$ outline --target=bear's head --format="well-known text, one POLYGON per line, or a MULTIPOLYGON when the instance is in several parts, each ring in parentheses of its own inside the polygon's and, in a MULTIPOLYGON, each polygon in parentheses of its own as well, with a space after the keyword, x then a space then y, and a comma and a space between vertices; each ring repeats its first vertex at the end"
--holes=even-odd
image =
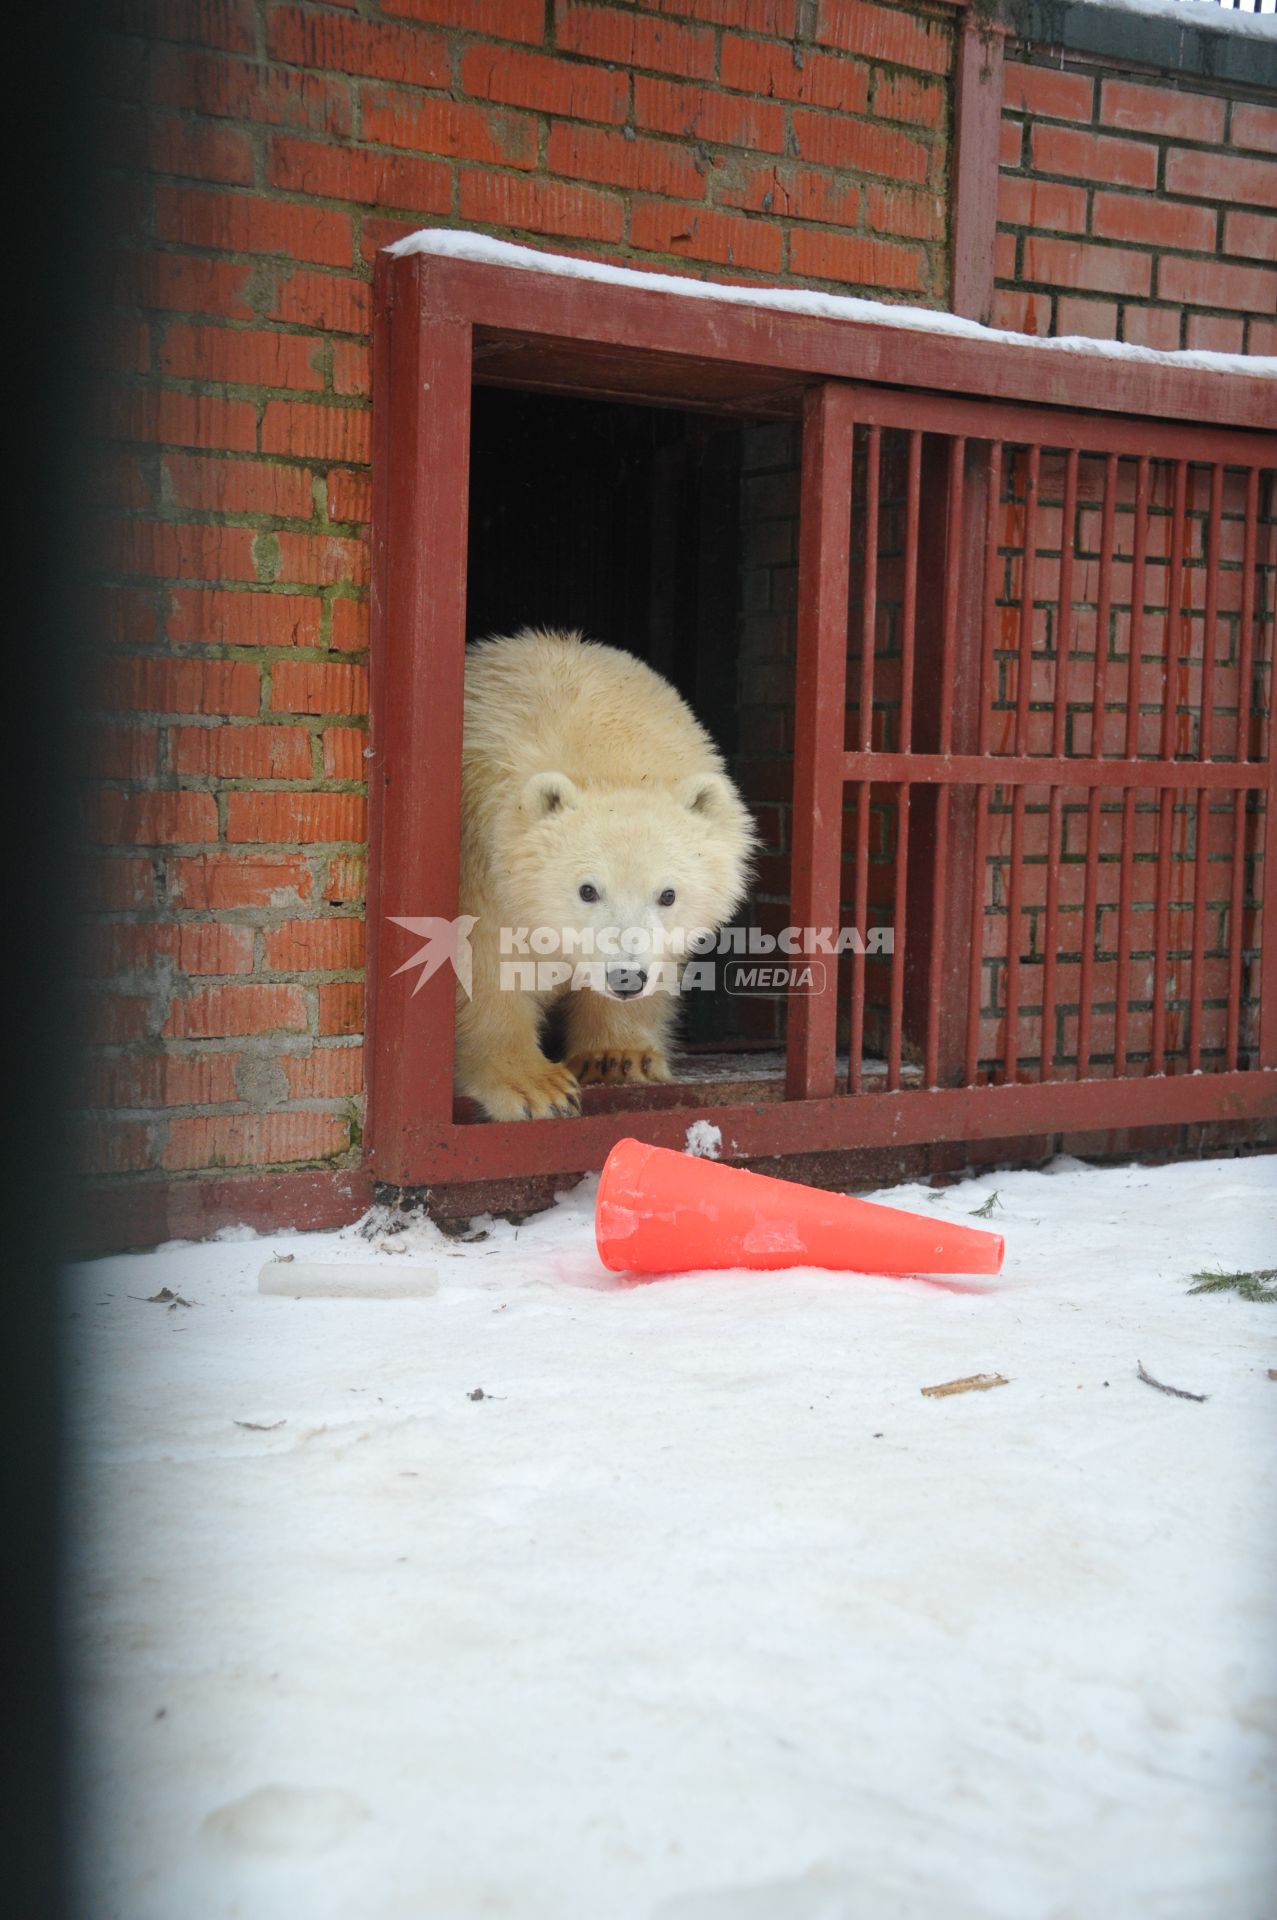
POLYGON ((657 972, 657 960, 674 966, 690 952, 693 936, 720 928, 744 898, 756 836, 752 820, 733 784, 724 774, 711 770, 688 776, 676 784, 607 789, 578 787, 564 772, 536 773, 523 788, 502 886, 505 903, 515 925, 543 930, 536 953, 601 961, 595 983, 611 997, 627 998, 670 984, 670 966, 657 972))

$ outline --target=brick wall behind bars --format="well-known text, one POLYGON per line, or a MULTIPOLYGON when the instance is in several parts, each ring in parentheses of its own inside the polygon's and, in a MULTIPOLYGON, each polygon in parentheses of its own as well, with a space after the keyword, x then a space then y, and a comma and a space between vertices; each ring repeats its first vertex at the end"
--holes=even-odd
POLYGON ((86 1168, 102 1180, 334 1162, 358 1152, 362 1086, 370 263, 379 246, 422 223, 467 225, 532 243, 699 275, 818 283, 944 304, 951 12, 835 0, 643 0, 631 6, 560 0, 366 0, 301 6, 257 0, 104 0, 96 62, 102 85, 101 258, 93 272, 109 297, 95 337, 103 374, 88 487, 97 519, 82 767, 87 783, 84 1135, 86 1168))
POLYGON ((1138 70, 1122 75, 1057 51, 1013 49, 1006 66, 996 265, 995 324, 1042 335, 1080 334, 1167 349, 1191 348, 1273 354, 1277 345, 1277 98, 1138 70))

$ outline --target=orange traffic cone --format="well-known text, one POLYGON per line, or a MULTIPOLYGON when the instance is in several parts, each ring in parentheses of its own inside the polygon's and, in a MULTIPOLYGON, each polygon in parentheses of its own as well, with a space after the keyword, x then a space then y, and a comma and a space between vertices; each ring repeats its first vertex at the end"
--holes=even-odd
POLYGON ((625 1139, 613 1146, 601 1175, 596 1206, 596 1238, 600 1258, 610 1270, 653 1274, 734 1267, 769 1270, 805 1265, 886 1275, 997 1274, 1004 1258, 1002 1235, 953 1224, 625 1139))

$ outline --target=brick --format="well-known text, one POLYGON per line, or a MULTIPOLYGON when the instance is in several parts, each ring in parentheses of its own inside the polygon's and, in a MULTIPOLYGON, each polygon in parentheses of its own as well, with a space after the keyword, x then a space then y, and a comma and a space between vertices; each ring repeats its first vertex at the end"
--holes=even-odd
POLYGON ((91 838, 100 844, 137 846, 200 844, 218 839, 217 807, 211 795, 205 793, 138 791, 129 794, 106 788, 96 795, 88 826, 91 838))
MULTIPOLYGON (((271 792, 233 792, 227 796, 227 840, 232 843, 273 843, 291 846, 364 840, 366 833, 366 802, 362 796, 350 792, 285 791, 271 792)), ((186 796, 205 800, 209 796, 186 796)))
POLYGON ((234 1082, 234 1064, 241 1055, 216 1052, 102 1056, 84 1062, 80 1094, 87 1107, 110 1109, 151 1109, 192 1105, 216 1105, 234 1102, 238 1097, 234 1082))
POLYGON ((1169 351, 1179 350, 1180 344, 1180 314, 1178 309, 1132 306, 1126 308, 1123 321, 1122 338, 1127 342, 1169 351))
POLYGON ((643 191, 671 198, 703 199, 707 179, 689 152, 678 144, 635 136, 628 140, 619 132, 577 124, 557 124, 551 127, 546 147, 546 166, 550 173, 643 191))
POLYGON ((84 860, 78 871, 75 897, 77 906, 85 913, 145 910, 154 905, 155 873, 153 860, 149 858, 125 857, 104 853, 84 860))
POLYGON ((334 650, 361 651, 367 648, 369 639, 368 624, 369 609, 366 601, 343 598, 337 598, 332 601, 331 616, 330 645, 334 650))
POLYGON ((1253 317, 1249 323, 1247 351, 1253 354, 1266 355, 1277 355, 1277 322, 1262 321, 1253 317))
POLYGON ((1277 270, 1211 261, 1181 260, 1173 255, 1160 259, 1158 270, 1158 294, 1164 300, 1178 300, 1190 305, 1238 309, 1269 316, 1277 309, 1277 270))
POLYGON ((158 578, 249 580, 256 579, 252 531, 244 528, 133 519, 97 522, 89 549, 99 564, 112 574, 158 578))
POLYGON ((170 1123, 161 1161, 166 1170, 175 1171, 245 1166, 260 1167, 304 1163, 333 1158, 345 1153, 350 1146, 349 1121, 336 1115, 310 1111, 236 1115, 232 1114, 176 1118, 170 1123))
POLYGON ((280 136, 272 141, 267 170, 271 184, 314 197, 325 197, 371 205, 408 208, 417 213, 449 213, 452 203, 451 171, 445 163, 398 154, 382 154, 280 136))
POLYGON ((194 911, 297 906, 311 898, 314 884, 309 867, 298 857, 268 859, 217 853, 175 859, 168 866, 168 898, 174 906, 194 911))
POLYGON ((645 10, 682 15, 716 25, 736 27, 759 34, 792 39, 798 33, 797 0, 639 0, 645 10))
POLYGON ((1024 139, 1026 122, 1006 116, 1001 122, 999 132, 999 165, 1003 168, 1018 168, 1024 164, 1024 139))
POLYGON ((77 1159, 79 1170, 86 1175, 120 1174, 145 1170, 154 1164, 151 1130, 145 1123, 114 1120, 87 1123, 79 1130, 77 1159))
POLYGON ((864 4, 864 0, 820 0, 816 36, 818 41, 876 62, 912 67, 929 73, 946 74, 950 69, 953 45, 952 28, 913 13, 886 6, 864 4))
POLYGON ((179 774, 244 779, 266 778, 310 780, 312 773, 311 735, 302 729, 279 726, 221 726, 209 728, 174 728, 169 736, 172 769, 179 774))
POLYGON ((655 20, 610 6, 571 4, 571 0, 556 0, 555 42, 558 49, 614 65, 672 73, 688 78, 710 78, 714 65, 714 34, 667 20, 655 20))
POLYGON ((1277 107, 1238 102, 1233 105, 1230 134, 1233 145, 1277 155, 1277 107))
POLYGON ((159 732, 156 726, 121 726, 96 724, 87 726, 77 742, 72 761, 76 776, 110 780, 129 781, 153 777, 159 773, 159 732))
POLYGON ((631 243, 635 247, 774 274, 780 271, 783 238, 777 227, 726 213, 657 201, 639 201, 634 205, 631 221, 631 243))
POLYGON ((364 922, 350 917, 309 920, 295 920, 265 931, 265 965, 268 970, 289 972, 348 971, 361 969, 364 958, 364 922))
POLYGON ((766 99, 785 99, 849 113, 866 113, 869 99, 869 68, 838 56, 807 51, 799 54, 797 48, 770 41, 724 36, 720 64, 721 85, 766 99))
POLYGON ((284 660, 277 663, 272 670, 271 704, 274 710, 293 713, 322 713, 364 715, 368 710, 368 679, 366 668, 345 663, 284 660))
POLYGON ((1243 347, 1243 323, 1241 319, 1212 315, 1189 314, 1187 324, 1187 344, 1188 348, 1239 354, 1243 347))
POLYGON ((367 778, 368 767, 364 757, 368 737, 362 729, 344 728, 331 728, 324 731, 322 746, 325 777, 330 780, 363 781, 367 778))
POLYGON ((252 51, 255 45, 255 9, 251 0, 197 0, 176 11, 164 0, 106 0, 96 11, 99 22, 122 33, 147 39, 173 40, 243 52, 252 51))
POLYGON ((799 275, 860 286, 896 290, 925 291, 927 282, 927 256, 918 248, 892 245, 885 241, 798 228, 791 236, 791 269, 799 275))
POLYGON ((358 1046, 316 1046, 308 1056, 287 1055, 282 1062, 288 1082, 290 1097, 294 1099, 335 1099, 357 1095, 363 1092, 365 1083, 364 1049, 358 1046))
POLYGON ((87 1045, 127 1045, 144 1039, 148 1032, 152 1002, 149 996, 106 993, 98 990, 87 997, 80 1007, 81 1031, 78 1037, 87 1045))
POLYGON ((322 890, 324 899, 330 904, 362 904, 367 894, 367 855, 339 854, 328 862, 322 890))
POLYGON ((1039 124, 1032 128, 1031 145, 1034 168, 1040 172, 1090 180, 1111 186, 1152 187, 1157 180, 1158 148, 1133 140, 1110 137, 1072 128, 1039 124))
POLYGON ((1112 302, 1063 295, 1058 299, 1055 331, 1060 337, 1078 335, 1095 338, 1112 339, 1117 338, 1117 305, 1112 302))
POLYGON ((213 1038, 286 1031, 303 1032, 307 1029, 306 1003, 300 986, 256 983, 215 986, 189 996, 174 998, 163 1031, 164 1037, 184 1039, 213 1038))
POLYGON ((1145 297, 1151 289, 1152 263, 1149 256, 1114 247, 1097 247, 1075 240, 1062 240, 1031 234, 1024 241, 1023 277, 1027 282, 1145 297))
POLYGON ((239 513, 285 518, 309 518, 313 512, 311 475, 304 469, 249 459, 219 459, 214 457, 170 452, 161 461, 161 476, 166 499, 177 507, 219 513, 239 513))
POLYGON ((270 400, 264 407, 261 425, 261 451, 311 459, 367 464, 371 457, 371 413, 365 408, 354 408, 337 404, 270 400))
POLYGON ((204 382, 215 381, 238 385, 321 390, 324 378, 313 363, 317 355, 316 343, 298 336, 263 330, 173 323, 166 329, 158 362, 167 375, 204 382))
POLYGON ((791 115, 794 143, 800 156, 808 162, 921 183, 927 179, 931 150, 919 140, 898 131, 837 116, 795 109, 791 115))
POLYGON ((536 233, 616 242, 621 239, 624 226, 623 204, 613 196, 594 189, 494 173, 466 170, 459 177, 459 208, 462 218, 500 227, 509 227, 536 233))
POLYGON ((773 164, 750 171, 735 185, 717 190, 718 203, 790 219, 800 219, 852 227, 856 226, 862 189, 855 183, 845 181, 841 176, 791 164, 773 164))
POLYGON ((318 646, 323 603, 314 597, 295 594, 176 588, 167 597, 167 631, 170 641, 214 645, 277 646, 318 646))
POLYGON ((364 140, 380 145, 403 148, 419 153, 529 170, 536 165, 536 121, 528 116, 446 100, 425 99, 384 89, 368 89, 364 91, 362 121, 364 140))
POLYGON ((1205 199, 1217 203, 1230 201, 1249 208, 1277 208, 1277 165, 1263 160, 1172 148, 1167 154, 1165 172, 1166 189, 1169 193, 1205 199))
POLYGON ((349 397, 369 398, 371 393, 371 349, 367 343, 338 341, 333 344, 331 350, 333 389, 335 393, 349 397))
POLYGON ((292 585, 330 586, 335 585, 365 585, 368 577, 368 550, 365 541, 344 538, 332 533, 305 534, 282 531, 275 537, 279 554, 278 577, 280 581, 292 585))
POLYGON ((446 87, 451 79, 447 45, 443 37, 414 29, 323 12, 311 7, 283 6, 271 8, 267 18, 267 48, 273 59, 308 68, 396 80, 422 88, 446 87))
POLYGON ((364 1020, 364 988, 362 982, 341 982, 321 985, 316 990, 318 1006, 317 1032, 321 1035, 357 1035, 362 1033, 364 1020))
POLYGON ((255 664, 245 662, 178 658, 128 657, 107 660, 101 669, 102 704, 116 711, 221 715, 247 715, 257 713, 260 703, 260 676, 255 664))
POLYGON ((371 519, 371 483, 367 476, 335 469, 327 475, 327 510, 330 521, 366 523, 371 519))
POLYGON ((1093 82, 1089 76, 1063 71, 1053 67, 1036 67, 1009 60, 1004 63, 1004 105, 1007 110, 1021 111, 1045 118, 1089 122, 1092 116, 1094 95, 1093 82))
POLYGON ((739 146, 755 151, 781 152, 784 146, 784 109, 776 103, 755 101, 706 88, 637 76, 634 81, 634 116, 637 127, 719 145, 739 146))
POLYGON ((1217 96, 1176 91, 1171 89, 1106 79, 1101 86, 1100 120, 1110 127, 1214 144, 1223 142, 1225 101, 1217 96))
POLYGON ((118 587, 97 582, 85 593, 82 603, 82 623, 85 636, 92 642, 106 642, 122 646, 154 644, 160 634, 154 589, 147 587, 128 586, 118 587))
POLYGON ((157 312, 214 312, 229 318, 250 319, 254 317, 249 298, 251 266, 227 262, 199 259, 172 253, 116 254, 113 295, 118 301, 157 312))
POLYGON ((1059 232, 1081 232, 1085 231, 1087 212, 1087 191, 1081 187, 1023 177, 1002 176, 1000 180, 998 194, 998 218, 1000 223, 1018 227, 1030 227, 1059 232))
POLYGON ((162 240, 213 251, 282 256, 290 261, 350 267, 353 259, 353 232, 348 214, 329 208, 319 208, 255 196, 188 187, 158 186, 155 191, 157 236, 162 240))
POLYGON ((994 254, 994 265, 995 279, 1005 281, 1016 281, 1019 277, 1016 266, 1017 248, 1016 236, 1004 230, 999 230, 995 233, 994 254))
POLYGON ((270 308, 271 316, 286 323, 315 328, 325 333, 367 334, 371 320, 370 289, 365 283, 345 276, 299 270, 288 274, 281 272, 277 280, 270 308))
POLYGON ((253 150, 250 138, 243 131, 208 121, 186 120, 174 115, 152 115, 144 124, 144 151, 141 161, 152 173, 228 184, 251 185, 253 178, 253 150))
POLYGON ((180 971, 189 975, 212 976, 247 974, 253 969, 255 935, 252 928, 211 923, 184 923, 177 928, 177 963, 180 971))
POLYGON ((348 83, 308 73, 235 59, 193 54, 185 49, 152 47, 150 63, 152 97, 158 105, 188 113, 285 126, 337 139, 348 138, 352 129, 348 83))
POLYGON ((558 115, 620 124, 628 115, 628 82, 624 73, 559 60, 545 54, 502 49, 485 44, 473 44, 463 53, 460 72, 462 90, 471 96, 558 115))
POLYGON ((946 229, 944 200, 940 195, 898 187, 888 187, 874 184, 867 187, 866 206, 869 225, 877 234, 936 241, 944 238, 946 229))
POLYGON ((1215 251, 1216 216, 1213 209, 1179 204, 1165 199, 1096 192, 1092 212, 1092 231, 1098 236, 1152 246, 1164 251, 1215 251))
POLYGON ((117 387, 101 390, 95 397, 93 420, 104 437, 190 447, 208 447, 223 451, 257 451, 256 405, 244 400, 226 400, 204 394, 117 387))
POLYGON ((545 24, 545 0, 382 0, 382 11, 390 15, 452 27, 458 27, 493 38, 539 43, 543 36, 545 24))
POLYGON ((1225 214, 1223 252, 1244 257, 1259 262, 1271 262, 1277 260, 1277 219, 1254 213, 1232 210, 1225 214))
POLYGON ((913 126, 931 129, 938 129, 944 123, 947 101, 946 88, 938 82, 918 79, 909 74, 880 74, 874 89, 873 111, 876 118, 905 122, 913 126))

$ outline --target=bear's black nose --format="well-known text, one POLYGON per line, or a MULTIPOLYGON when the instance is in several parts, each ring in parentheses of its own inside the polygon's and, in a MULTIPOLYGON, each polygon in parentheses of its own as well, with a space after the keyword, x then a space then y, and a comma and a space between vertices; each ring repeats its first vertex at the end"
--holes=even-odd
POLYGON ((647 975, 645 970, 637 968, 608 969, 607 982, 610 992, 621 998, 634 997, 641 993, 646 983, 647 975))

